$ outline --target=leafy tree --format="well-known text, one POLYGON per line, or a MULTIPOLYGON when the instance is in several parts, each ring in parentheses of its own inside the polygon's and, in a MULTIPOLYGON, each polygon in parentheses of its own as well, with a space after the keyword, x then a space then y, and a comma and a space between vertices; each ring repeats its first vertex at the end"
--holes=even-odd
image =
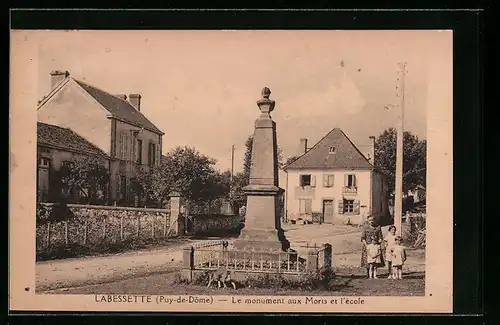
POLYGON ((179 193, 184 198, 195 201, 203 201, 212 200, 219 197, 228 196, 229 192, 230 175, 229 172, 221 173, 215 168, 216 160, 200 153, 195 148, 187 147, 178 147, 173 149, 163 156, 162 160, 159 166, 143 170, 137 174, 137 183, 139 191, 144 196, 152 201, 158 202, 167 197, 170 192, 175 191, 179 193))
MULTIPOLYGON (((421 140, 415 135, 409 132, 404 132, 403 141, 403 191, 411 190, 419 185, 426 186, 426 140, 421 140)), ((393 128, 389 128, 380 134, 376 140, 375 145, 375 166, 383 171, 388 175, 389 193, 393 192, 395 188, 396 154, 397 131, 393 128)))
POLYGON ((293 156, 288 158, 282 165, 281 168, 282 168, 290 164, 296 160, 301 156, 299 155, 295 156, 293 156))
MULTIPOLYGON (((243 172, 247 180, 247 185, 250 177, 251 163, 252 152, 253 146, 253 135, 250 135, 247 139, 245 143, 246 150, 244 159, 243 168, 243 172)), ((284 166, 283 161, 284 157, 283 156, 282 149, 278 147, 277 149, 278 161, 278 165, 280 168, 284 166)))
POLYGON ((88 156, 79 156, 73 158, 62 166, 59 173, 62 187, 68 190, 72 190, 77 192, 79 197, 85 202, 82 203, 97 204, 102 204, 106 202, 108 193, 108 188, 110 177, 108 169, 104 165, 104 160, 96 157, 88 156))

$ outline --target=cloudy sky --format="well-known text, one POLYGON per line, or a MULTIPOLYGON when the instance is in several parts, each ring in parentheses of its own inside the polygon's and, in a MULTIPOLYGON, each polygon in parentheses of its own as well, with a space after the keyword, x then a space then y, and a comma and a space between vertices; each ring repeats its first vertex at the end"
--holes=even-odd
POLYGON ((38 67, 37 100, 50 90, 50 70, 68 70, 72 76, 112 93, 139 93, 143 95, 141 111, 165 133, 163 152, 179 145, 194 146, 200 151, 217 159, 219 169, 230 169, 231 145, 235 145, 235 171, 241 169, 245 149, 244 142, 253 131, 253 124, 259 113, 256 103, 264 86, 270 87, 276 107, 272 115, 277 124, 278 143, 286 157, 296 154, 300 137, 307 137, 311 146, 333 128, 340 127, 363 152, 367 152, 368 136, 380 134, 384 129, 395 125, 397 112, 385 110, 384 105, 397 103, 396 92, 398 61, 407 61, 405 128, 422 138, 426 138, 426 121, 428 84, 440 81, 428 79, 440 74, 429 74, 429 66, 433 60, 451 56, 450 33, 437 31, 39 31, 30 33, 30 42, 36 42, 38 67))

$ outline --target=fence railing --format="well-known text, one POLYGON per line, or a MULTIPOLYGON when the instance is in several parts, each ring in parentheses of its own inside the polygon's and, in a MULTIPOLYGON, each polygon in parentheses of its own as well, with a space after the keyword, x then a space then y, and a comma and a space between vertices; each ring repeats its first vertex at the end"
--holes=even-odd
POLYGON ((258 249, 237 250, 233 249, 232 245, 226 241, 219 241, 191 247, 185 248, 183 259, 184 267, 196 270, 212 270, 224 268, 224 269, 260 273, 302 274, 317 270, 322 267, 331 267, 332 263, 331 245, 327 244, 320 246, 307 246, 308 251, 305 258, 300 257, 298 252, 291 250, 286 251, 258 249))

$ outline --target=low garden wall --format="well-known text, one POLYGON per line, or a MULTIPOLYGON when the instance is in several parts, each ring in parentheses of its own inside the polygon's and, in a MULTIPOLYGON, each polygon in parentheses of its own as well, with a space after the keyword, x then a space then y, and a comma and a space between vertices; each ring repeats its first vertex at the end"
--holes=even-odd
POLYGON ((61 205, 49 203, 37 203, 36 246, 37 258, 42 259, 68 257, 76 255, 83 255, 94 252, 106 252, 115 250, 120 251, 125 246, 140 243, 148 243, 178 235, 177 231, 178 227, 172 227, 169 210, 161 209, 136 208, 104 206, 78 205, 61 205))
POLYGON ((199 214, 197 215, 189 215, 186 219, 186 224, 185 229, 187 234, 194 235, 215 234, 221 232, 230 232, 237 231, 242 228, 243 217, 237 215, 207 214, 199 214))

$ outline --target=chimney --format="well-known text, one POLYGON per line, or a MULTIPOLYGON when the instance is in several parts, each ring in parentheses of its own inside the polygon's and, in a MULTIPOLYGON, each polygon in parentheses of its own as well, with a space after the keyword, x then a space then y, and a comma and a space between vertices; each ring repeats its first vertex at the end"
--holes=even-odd
POLYGON ((371 164, 374 165, 375 146, 375 136, 370 136, 369 139, 371 140, 370 147, 370 151, 368 155, 369 155, 368 159, 371 164))
POLYGON ((141 99, 142 98, 140 94, 129 94, 129 101, 131 105, 139 111, 140 111, 140 107, 141 99))
POLYGON ((302 155, 306 153, 307 151, 307 138, 301 138, 300 141, 299 149, 298 151, 298 155, 302 155))
POLYGON ((70 75, 68 71, 57 70, 50 72, 51 78, 51 90, 52 90, 61 82, 67 77, 70 75))
POLYGON ((127 95, 123 94, 116 94, 115 97, 117 97, 123 100, 126 100, 127 99, 127 95))

